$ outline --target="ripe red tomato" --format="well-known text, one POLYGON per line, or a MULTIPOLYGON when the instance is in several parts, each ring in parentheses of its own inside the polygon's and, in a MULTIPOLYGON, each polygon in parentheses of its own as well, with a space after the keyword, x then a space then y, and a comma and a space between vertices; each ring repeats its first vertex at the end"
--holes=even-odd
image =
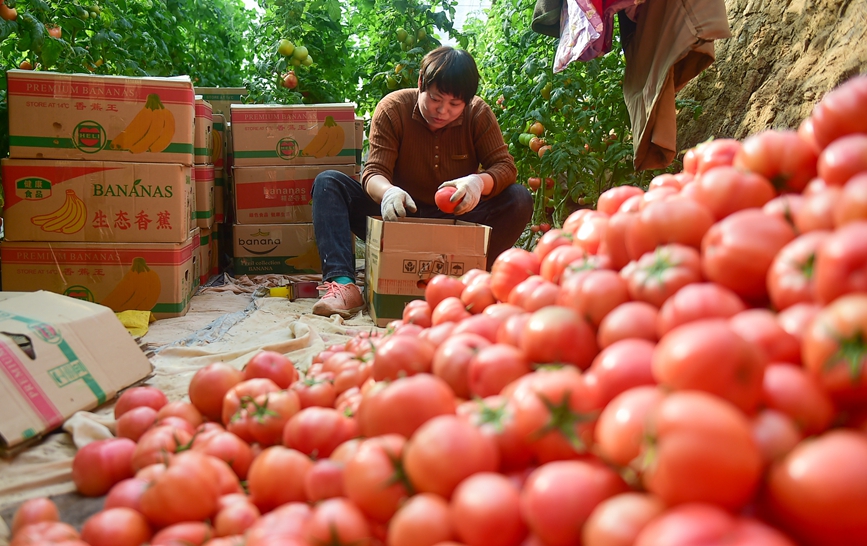
POLYGON ((674 243, 660 246, 652 252, 645 254, 635 261, 630 262, 620 271, 620 275, 625 281, 629 296, 632 300, 643 301, 659 307, 682 287, 702 280, 700 253, 694 248, 684 245, 674 243))
POLYGON ((162 527, 181 522, 203 520, 216 514, 220 492, 220 479, 216 468, 208 462, 211 456, 194 451, 185 451, 174 456, 169 460, 164 471, 153 478, 150 485, 143 493, 141 499, 142 512, 154 526, 162 527))
POLYGON ((483 472, 472 475, 461 483, 454 492, 450 508, 454 527, 457 535, 466 546, 520 546, 529 531, 521 516, 520 503, 520 491, 508 478, 500 474, 483 472))
POLYGON ((447 275, 436 275, 429 280, 425 288, 425 300, 431 309, 435 309, 443 300, 449 297, 460 297, 466 286, 460 278, 447 275))
POLYGON ((598 198, 596 210, 612 215, 616 212, 625 201, 631 197, 636 196, 641 196, 645 191, 640 187, 628 185, 624 185, 611 188, 601 193, 598 198))
POLYGON ((847 224, 838 229, 820 244, 817 251, 814 269, 815 292, 817 303, 827 304, 846 294, 867 292, 867 234, 867 221, 859 221, 847 224))
POLYGON ((742 516, 735 516, 719 507, 703 503, 696 503, 670 508, 646 524, 636 538, 634 546, 686 546, 696 544, 716 544, 729 543, 744 546, 795 546, 793 541, 778 530, 758 520, 742 516))
POLYGON ((415 324, 423 328, 429 328, 431 325, 431 317, 432 309, 429 303, 425 299, 411 300, 404 308, 402 319, 405 324, 415 324))
POLYGON ((150 546, 172 546, 178 544, 203 544, 214 535, 214 530, 210 524, 205 522, 183 522, 171 525, 160 530, 151 539, 150 546))
POLYGON ((828 432, 810 441, 802 442, 779 464, 771 469, 768 476, 768 503, 776 521, 789 531, 801 543, 811 546, 847 546, 857 543, 856 537, 867 537, 867 517, 859 507, 867 504, 867 439, 864 434, 851 430, 840 429, 828 432))
POLYGON ((601 351, 594 360, 584 376, 586 382, 594 393, 597 406, 604 407, 619 394, 631 388, 643 385, 655 385, 656 381, 653 376, 651 364, 655 344, 651 341, 640 339, 624 339, 615 342, 601 351))
POLYGON ((839 206, 842 194, 842 188, 837 186, 826 186, 816 185, 814 191, 804 192, 801 206, 794 211, 794 223, 797 230, 802 233, 818 230, 833 230, 835 226, 834 217, 834 212, 839 206))
POLYGON ((459 323, 464 319, 470 317, 471 313, 466 308, 459 296, 457 297, 448 297, 441 301, 432 311, 431 320, 433 326, 449 322, 459 323))
POLYGON ((735 157, 742 147, 741 141, 729 138, 711 140, 701 144, 697 148, 696 169, 695 174, 698 179, 705 173, 715 167, 720 166, 728 166, 732 165, 735 157))
POLYGON ((775 314, 767 309, 748 309, 731 317, 728 322, 733 331, 760 349, 765 355, 767 362, 789 363, 799 365, 801 361, 801 344, 799 339, 785 330, 778 322, 775 314))
POLYGON ((152 427, 143 435, 135 445, 132 460, 133 468, 136 472, 150 465, 157 463, 163 463, 170 459, 181 446, 185 446, 192 440, 192 434, 183 429, 167 425, 152 427))
POLYGON ((205 366, 197 370, 190 381, 188 391, 191 403, 210 421, 221 422, 223 398, 230 388, 241 382, 243 375, 241 371, 225 363, 217 362, 205 366))
POLYGON ((264 378, 271 379, 280 389, 287 389, 299 376, 298 372, 293 362, 283 354, 275 351, 264 350, 255 354, 247 363, 243 369, 243 379, 246 380, 257 378, 264 378))
POLYGON ((227 505, 220 508, 214 519, 213 530, 213 534, 218 537, 226 537, 242 535, 250 528, 261 515, 261 512, 252 503, 245 499, 234 501, 227 505))
POLYGON ((115 405, 114 413, 115 419, 119 418, 127 411, 135 407, 144 406, 149 406, 158 411, 163 406, 168 403, 168 398, 162 391, 155 387, 145 386, 131 387, 122 392, 115 405))
POLYGON ((786 130, 765 130, 744 139, 741 149, 734 158, 734 167, 755 173, 770 181, 778 192, 800 192, 816 174, 817 154, 808 142, 798 136, 798 132, 786 130))
POLYGON ((692 188, 691 198, 707 207, 714 216, 715 220, 720 220, 740 210, 751 208, 760 208, 775 196, 775 190, 771 183, 764 177, 756 172, 743 170, 730 166, 720 166, 707 171, 694 182, 692 188))
POLYGON ((337 394, 334 386, 332 373, 324 372, 318 374, 307 374, 302 378, 292 384, 289 388, 297 393, 301 409, 313 406, 328 407, 333 407, 337 394))
POLYGON ((226 462, 240 480, 246 479, 249 468, 252 463, 254 456, 252 447, 236 435, 227 431, 217 431, 212 434, 199 434, 195 436, 192 445, 193 451, 199 451, 226 462))
POLYGON ((474 356, 483 348, 492 344, 489 340, 477 334, 471 333, 464 333, 448 337, 436 350, 433 359, 432 370, 433 374, 445 381, 452 389, 458 398, 467 399, 471 396, 469 381, 469 365, 474 356))
POLYGON ((557 461, 540 466, 531 473, 521 493, 520 506, 522 515, 532 532, 548 545, 555 546, 564 546, 581 543, 582 528, 596 507, 606 499, 626 491, 628 487, 614 471, 600 463, 581 461, 557 461))
POLYGON ((307 472, 311 469, 313 462, 309 457, 298 451, 281 446, 271 446, 263 450, 255 457, 249 471, 247 483, 250 501, 263 513, 268 512, 284 504, 298 502, 307 502, 304 485, 307 472), (274 477, 280 475, 280 480, 274 477))
POLYGON ((584 271, 571 275, 562 281, 562 286, 555 303, 561 306, 571 308, 587 321, 595 330, 605 317, 613 309, 629 300, 627 281, 614 271, 606 269, 584 271))
POLYGON ((577 246, 570 245, 568 246, 559 246, 551 250, 542 260, 540 267, 540 275, 544 279, 560 285, 565 269, 573 264, 582 263, 587 254, 583 249, 577 246))
POLYGON ((863 407, 867 389, 867 350, 864 343, 867 332, 867 294, 855 293, 840 297, 819 312, 806 331, 802 343, 802 354, 803 364, 806 369, 832 397, 836 403, 845 407, 863 407))
POLYGON ((728 318, 746 309, 746 305, 735 293, 720 284, 709 282, 687 284, 666 301, 660 309, 657 316, 657 335, 661 337, 677 326, 705 318, 728 318))
POLYGON ((323 458, 329 457, 336 447, 346 441, 358 436, 358 426, 355 420, 332 408, 310 407, 300 411, 289 418, 282 430, 282 444, 289 448, 295 449, 312 457, 323 458))
POLYGON ((36 497, 24 501, 15 511, 11 525, 11 531, 14 536, 21 528, 27 525, 40 522, 60 522, 59 511, 54 501, 47 497, 36 497))
POLYGON ((398 377, 430 372, 433 360, 435 348, 431 342, 415 336, 391 335, 379 347, 373 360, 372 371, 372 376, 376 381, 397 379, 398 377))
POLYGON ((448 502, 438 495, 430 493, 421 493, 413 496, 404 504, 400 508, 388 524, 388 546, 432 546, 449 541, 455 537, 449 506, 448 502))
POLYGON ((402 377, 390 382, 377 382, 367 391, 363 393, 357 414, 357 418, 362 436, 369 437, 391 433, 396 433, 408 438, 423 424, 434 417, 447 414, 454 414, 455 410, 454 394, 446 382, 435 376, 428 374, 419 374, 409 377, 402 377))
POLYGON ((638 221, 630 223, 626 238, 626 247, 630 259, 638 259, 647 252, 653 251, 659 245, 676 243, 700 249, 704 237, 714 223, 713 213, 705 206, 689 198, 681 196, 675 196, 667 199, 650 202, 639 212, 638 221))
POLYGON ((148 406, 140 406, 131 409, 123 414, 116 422, 115 429, 116 437, 127 438, 137 442, 146 431, 156 424, 157 416, 157 411, 148 406))
POLYGON ((587 546, 632 546, 641 530, 652 520, 666 509, 661 500, 650 494, 635 492, 627 492, 615 495, 601 502, 591 513, 584 526, 582 533, 582 545, 587 546))
POLYGON ((817 230, 800 235, 780 249, 776 255, 768 271, 767 282, 768 293, 773 307, 780 311, 798 303, 812 303, 815 299, 815 290, 814 267, 818 250, 823 246, 830 235, 829 231, 817 230))
POLYGON ((521 307, 527 311, 531 312, 553 304, 556 300, 560 291, 560 287, 556 284, 546 280, 539 275, 533 275, 522 281, 512 289, 507 299, 507 303, 521 307))
POLYGON ((810 116, 816 141, 822 149, 842 136, 858 133, 867 133, 867 120, 864 115, 864 105, 867 100, 867 75, 854 77, 826 94, 815 106, 810 116))
POLYGON ((434 493, 448 500, 459 483, 469 476, 479 472, 495 472, 499 464, 499 455, 496 445, 492 439, 484 435, 475 427, 454 415, 442 415, 432 419, 421 426, 411 437, 404 450, 404 468, 416 491, 434 493))
POLYGON ((763 471, 761 455, 753 439, 750 424, 745 415, 734 406, 717 396, 697 391, 684 391, 669 394, 650 416, 645 431, 649 442, 642 448, 643 469, 642 481, 647 490, 657 495, 669 505, 696 502, 711 503, 730 510, 738 510, 753 498, 763 471))
POLYGON ((678 327, 665 334, 654 349, 652 363, 653 376, 660 385, 672 390, 696 390, 710 393, 730 402, 746 413, 753 413, 757 408, 760 399, 763 373, 766 362, 765 354, 757 346, 738 335, 726 321, 714 319, 691 322, 678 327))
POLYGON ((510 345, 500 343, 481 347, 478 351, 469 361, 468 370, 470 392, 475 396, 483 398, 499 394, 503 388, 517 378, 532 372, 531 362, 522 351, 515 347, 510 345))
POLYGON ((82 526, 81 539, 91 546, 133 546, 147 543, 153 534, 147 520, 142 514, 129 508, 120 507, 99 511, 87 519, 82 526))
POLYGON ((452 196, 456 193, 457 189, 450 186, 438 189, 435 195, 435 202, 438 208, 444 212, 449 214, 453 213, 455 209, 460 203, 462 199, 456 202, 451 201, 452 196))
MULTIPOLYGON (((266 378, 255 378, 242 381, 229 389, 224 397, 222 411, 222 423, 227 426, 231 423, 232 419, 241 407, 241 400, 245 397, 254 398, 261 394, 277 391, 281 389, 273 380, 266 378)), ((240 436, 246 439, 244 433, 240 436)))
POLYGON ((517 284, 532 275, 539 274, 541 262, 534 253, 518 248, 509 248, 496 258, 491 270, 491 288, 494 295, 501 302, 507 301, 508 295, 517 284))
POLYGON ((335 498, 323 501, 315 506, 312 514, 307 524, 307 538, 309 544, 333 544, 337 546, 346 546, 369 543, 371 536, 371 529, 363 514, 356 505, 346 498, 335 498))
POLYGON ((658 309, 654 306, 645 302, 630 301, 622 304, 610 311, 600 323, 597 333, 597 339, 600 349, 604 349, 618 340, 632 338, 648 340, 652 342, 657 341, 657 325, 658 309))
POLYGON ((105 509, 117 507, 126 507, 141 512, 141 497, 145 489, 149 486, 149 482, 143 478, 133 477, 121 481, 114 485, 106 495, 103 507, 105 509))
POLYGON ((136 443, 127 438, 110 438, 91 442, 77 451, 72 464, 72 479, 78 491, 84 496, 101 496, 108 492, 112 486, 124 479, 132 477, 134 473, 132 462, 136 443))
POLYGON ((789 416, 799 428, 805 436, 821 433, 829 427, 835 415, 835 409, 830 397, 813 377, 809 376, 803 368, 786 364, 771 363, 766 369, 763 379, 761 401, 764 406, 781 412, 789 416))
POLYGON ((520 347, 531 361, 538 363, 567 363, 586 370, 598 352, 595 333, 591 326, 572 308, 553 305, 541 309, 531 314, 525 325, 521 334, 520 347))
POLYGON ((355 503, 368 517, 377 522, 387 523, 411 495, 413 489, 403 469, 402 460, 406 442, 405 437, 395 434, 388 434, 363 440, 354 454, 346 463, 344 474, 345 496, 355 503))
POLYGON ((767 299, 767 275, 774 258, 783 247, 795 238, 795 232, 789 224, 782 220, 765 214, 758 209, 745 209, 730 215, 713 226, 702 239, 702 269, 706 278, 727 287, 746 300, 760 302, 767 299))
POLYGON ((517 430, 515 416, 515 408, 507 395, 497 395, 481 399, 469 400, 459 405, 457 409, 457 415, 479 429, 485 435, 493 439, 497 446, 500 457, 500 464, 499 468, 501 472, 519 471, 528 468, 533 458, 526 441, 517 430))

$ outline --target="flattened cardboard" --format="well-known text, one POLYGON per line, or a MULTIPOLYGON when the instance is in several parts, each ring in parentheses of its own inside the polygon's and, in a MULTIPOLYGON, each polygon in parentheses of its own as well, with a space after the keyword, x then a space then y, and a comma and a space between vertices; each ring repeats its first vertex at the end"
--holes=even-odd
POLYGON ((191 298, 199 282, 199 228, 194 228, 183 243, 132 243, 0 242, 0 264, 3 291, 33 292, 45 290, 74 298, 106 305, 116 312, 127 310, 149 310, 158 318, 181 316, 187 312, 191 298))
POLYGON ((356 176, 354 165, 334 165, 328 166, 313 165, 307 166, 241 167, 233 169, 234 180, 235 222, 243 225, 270 223, 312 223, 312 188, 315 177, 324 170, 336 170, 352 177, 356 176))
POLYGON ((188 76, 165 78, 66 74, 44 71, 9 70, 7 74, 9 120, 10 158, 21 158, 177 163, 188 165, 193 164, 193 132, 194 96, 192 83, 188 76))
POLYGON ((195 175, 196 197, 196 225, 201 228, 211 228, 215 220, 215 188, 214 169, 213 165, 197 165, 194 167, 195 175))
POLYGON ((350 103, 309 105, 231 105, 233 166, 304 165, 335 165, 356 163, 356 139, 355 106, 350 103))
POLYGON ((212 164, 213 142, 212 134, 213 130, 213 116, 211 104, 205 100, 200 96, 195 96, 195 121, 194 144, 194 164, 212 164))
POLYGON ((235 224, 232 231, 233 241, 234 271, 236 275, 295 274, 321 273, 321 264, 312 224, 275 224, 241 225, 235 224))
POLYGON ((215 114, 223 114, 228 118, 231 104, 242 104, 249 93, 247 89, 242 87, 194 87, 195 95, 200 95, 211 104, 215 114))
POLYGON ((56 160, 14 160, 2 159, 3 184, 6 201, 4 210, 5 238, 10 241, 125 242, 182 242, 188 237, 194 197, 190 166, 178 164, 56 160))
POLYGON ((114 313, 107 307, 65 297, 46 291, 37 291, 30 293, 4 293, 0 305, 0 437, 0 452, 39 438, 45 433, 57 428, 77 411, 91 410, 114 398, 119 390, 145 378, 153 372, 152 365, 114 313))
POLYGON ((390 321, 401 318, 404 308, 409 301, 423 298, 427 283, 434 275, 447 274, 457 277, 474 268, 485 269, 487 249, 491 228, 487 226, 456 220, 406 218, 393 222, 385 222, 379 217, 368 217, 365 256, 365 276, 368 311, 377 326, 386 326, 390 321))

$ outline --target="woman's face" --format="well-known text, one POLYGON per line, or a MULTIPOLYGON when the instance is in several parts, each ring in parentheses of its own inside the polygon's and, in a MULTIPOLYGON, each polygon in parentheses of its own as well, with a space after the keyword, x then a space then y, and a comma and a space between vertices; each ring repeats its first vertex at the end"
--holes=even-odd
POLYGON ((419 93, 418 104, 421 113, 428 125, 433 130, 439 130, 458 118, 463 111, 466 105, 463 99, 447 94, 440 92, 435 85, 430 85, 425 92, 419 93))

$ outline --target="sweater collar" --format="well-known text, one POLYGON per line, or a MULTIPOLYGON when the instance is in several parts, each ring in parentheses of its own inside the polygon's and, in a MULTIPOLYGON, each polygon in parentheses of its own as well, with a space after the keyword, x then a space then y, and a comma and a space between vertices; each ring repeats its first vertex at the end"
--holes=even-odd
POLYGON ((417 121, 423 125, 427 129, 432 132, 435 132, 462 125, 463 120, 467 112, 470 107, 470 103, 467 103, 464 110, 459 117, 452 122, 438 130, 431 130, 422 114, 418 105, 418 99, 420 91, 417 88, 414 97, 412 115, 412 119, 417 121))

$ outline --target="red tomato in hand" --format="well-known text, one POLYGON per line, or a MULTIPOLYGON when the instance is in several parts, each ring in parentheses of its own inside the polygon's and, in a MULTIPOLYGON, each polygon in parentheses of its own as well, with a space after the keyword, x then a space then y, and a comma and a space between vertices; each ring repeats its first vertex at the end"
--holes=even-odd
POLYGON ((451 201, 452 196, 457 192, 456 188, 448 186, 438 190, 435 195, 435 202, 438 208, 444 212, 449 213, 453 213, 455 209, 460 203, 462 199, 456 202, 451 201))

